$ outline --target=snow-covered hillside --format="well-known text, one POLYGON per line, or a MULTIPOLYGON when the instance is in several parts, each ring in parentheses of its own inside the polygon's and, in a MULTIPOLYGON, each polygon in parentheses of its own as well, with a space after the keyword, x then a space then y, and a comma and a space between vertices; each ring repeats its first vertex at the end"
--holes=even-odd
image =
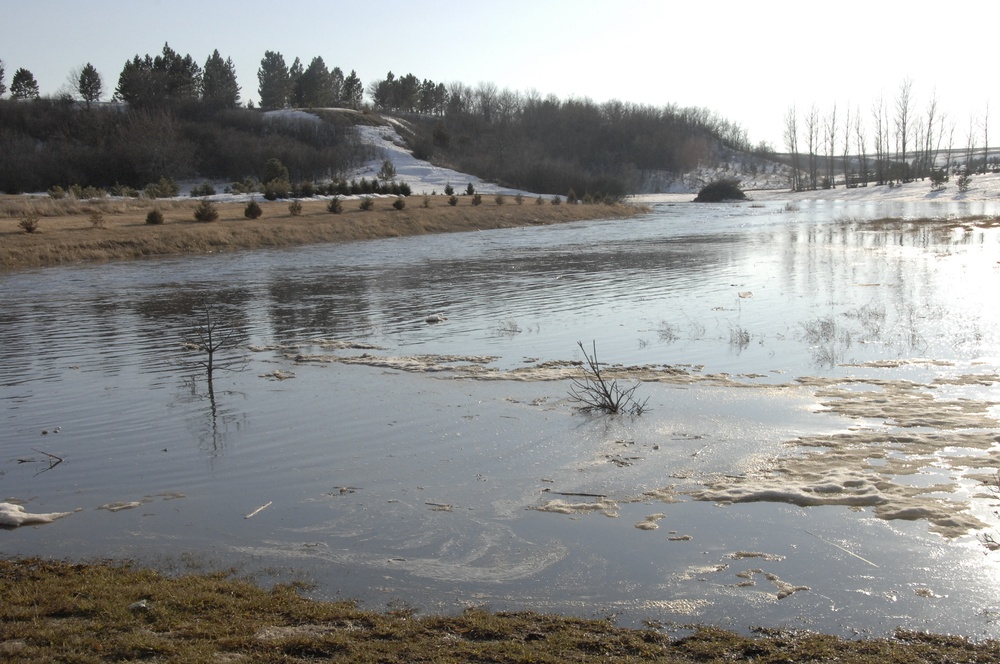
MULTIPOLYGON (((730 151, 713 156, 706 165, 683 175, 655 172, 646 173, 641 184, 641 191, 652 192, 633 197, 638 202, 679 202, 692 200, 696 192, 707 183, 722 178, 737 179, 753 200, 844 200, 848 201, 871 200, 916 201, 950 200, 965 201, 1000 201, 1000 174, 975 175, 967 192, 960 192, 953 177, 942 190, 932 191, 929 180, 920 180, 892 187, 872 185, 850 189, 840 186, 834 189, 794 192, 789 191, 787 167, 750 155, 730 151)), ((468 174, 437 166, 415 158, 399 132, 406 129, 400 121, 390 120, 388 125, 374 126, 357 125, 359 139, 375 148, 373 158, 353 173, 349 174, 348 179, 374 178, 380 170, 385 159, 389 159, 395 168, 397 181, 408 184, 414 194, 442 194, 449 183, 458 192, 463 192, 470 182, 477 192, 485 194, 501 193, 533 196, 538 194, 498 186, 468 174)), ((303 111, 275 111, 309 120, 321 121, 316 116, 303 111)), ((222 200, 248 198, 221 194, 212 198, 222 200)))

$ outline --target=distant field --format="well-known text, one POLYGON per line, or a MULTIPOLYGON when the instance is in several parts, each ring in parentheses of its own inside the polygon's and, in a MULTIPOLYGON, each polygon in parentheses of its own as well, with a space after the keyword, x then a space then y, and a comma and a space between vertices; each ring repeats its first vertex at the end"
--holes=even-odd
POLYGON ((91 261, 117 260, 166 255, 206 253, 449 232, 550 224, 586 219, 631 217, 644 212, 644 208, 625 205, 553 205, 548 197, 539 205, 535 198, 524 197, 521 206, 509 195, 499 204, 493 195, 483 195, 482 204, 474 207, 470 196, 459 196, 457 206, 449 205, 447 196, 414 196, 407 198, 403 210, 394 209, 395 197, 375 198, 373 211, 361 211, 358 199, 344 199, 342 214, 333 214, 327 210, 328 200, 303 199, 300 216, 291 215, 288 201, 258 201, 263 213, 256 221, 244 217, 244 202, 214 202, 219 217, 213 222, 197 222, 194 215, 199 199, 68 201, 42 197, 0 196, 0 271, 91 261), (146 224, 146 216, 155 207, 163 213, 163 225, 146 224), (37 231, 28 234, 21 223, 30 216, 37 219, 37 231))

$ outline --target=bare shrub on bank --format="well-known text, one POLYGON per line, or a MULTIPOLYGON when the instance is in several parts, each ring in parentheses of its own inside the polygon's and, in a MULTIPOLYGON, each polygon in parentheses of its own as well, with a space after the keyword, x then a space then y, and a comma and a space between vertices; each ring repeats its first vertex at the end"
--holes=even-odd
POLYGON ((578 345, 584 357, 584 375, 582 379, 574 379, 570 391, 570 399, 580 404, 579 409, 586 412, 598 411, 607 414, 623 414, 640 415, 645 412, 648 398, 640 401, 634 395, 640 383, 627 388, 620 386, 616 380, 609 380, 604 377, 596 352, 596 341, 592 346, 592 353, 588 354, 582 343, 578 341, 578 345))
POLYGON ((99 209, 92 209, 89 216, 89 220, 91 224, 92 228, 100 229, 105 227, 103 212, 99 209))
POLYGON ((33 233, 37 231, 39 226, 39 218, 37 214, 31 213, 26 213, 21 219, 18 224, 19 227, 23 229, 27 233, 33 233))

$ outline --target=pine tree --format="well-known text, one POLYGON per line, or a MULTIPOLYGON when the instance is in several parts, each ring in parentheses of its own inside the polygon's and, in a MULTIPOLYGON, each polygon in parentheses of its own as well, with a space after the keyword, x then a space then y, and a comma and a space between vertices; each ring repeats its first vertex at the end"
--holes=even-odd
POLYGON ((288 104, 289 94, 289 71, 281 54, 277 52, 266 51, 258 72, 260 103, 261 108, 265 110, 285 108, 288 104))
POLYGON ((18 100, 39 98, 39 86, 32 73, 24 68, 19 68, 13 76, 10 88, 11 98, 18 100))
POLYGON ((4 80, 5 73, 4 64, 2 60, 0 60, 0 97, 5 93, 7 89, 4 80))
POLYGON ((203 100, 208 104, 220 108, 236 108, 240 103, 240 87, 237 83, 235 67, 231 58, 223 60, 217 48, 205 63, 202 82, 203 94, 203 100))
POLYGON ((321 56, 316 56, 298 78, 296 86, 300 105, 306 107, 328 107, 333 105, 334 101, 332 97, 331 81, 329 72, 321 56))
POLYGON ((359 109, 361 105, 363 94, 363 85, 353 69, 350 74, 344 80, 341 98, 342 102, 346 107, 354 109, 359 109))
POLYGON ((83 99, 89 107, 91 103, 99 100, 103 94, 103 83, 100 75, 89 61, 81 71, 77 83, 77 89, 83 99))
POLYGON ((286 105, 298 108, 304 106, 303 91, 301 85, 301 81, 304 69, 300 59, 297 56, 289 68, 288 75, 288 93, 289 97, 286 105))

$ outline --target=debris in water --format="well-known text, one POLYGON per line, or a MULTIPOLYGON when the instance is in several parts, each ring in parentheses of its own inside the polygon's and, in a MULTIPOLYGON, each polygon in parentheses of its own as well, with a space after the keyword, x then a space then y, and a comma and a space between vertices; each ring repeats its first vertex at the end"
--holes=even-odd
POLYGON ((24 525, 39 524, 50 523, 56 519, 69 515, 72 512, 37 513, 37 514, 27 513, 23 507, 16 504, 4 502, 0 502, 0 527, 15 528, 24 525))

